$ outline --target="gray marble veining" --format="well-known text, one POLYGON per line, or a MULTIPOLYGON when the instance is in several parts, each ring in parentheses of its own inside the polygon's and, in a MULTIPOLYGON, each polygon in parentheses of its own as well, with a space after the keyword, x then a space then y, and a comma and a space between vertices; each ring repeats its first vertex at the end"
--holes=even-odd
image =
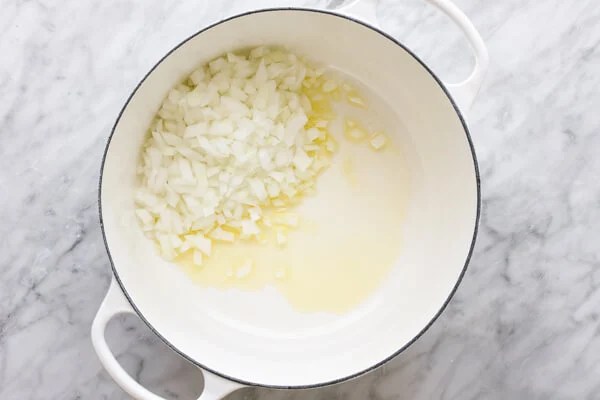
MULTIPOLYGON (((600 177, 600 6, 596 0, 507 0, 501 1, 455 0, 480 29, 490 49, 491 69, 469 118, 481 169, 484 206, 478 241, 467 276, 444 314, 422 338, 388 365, 353 381, 322 389, 304 391, 240 390, 228 399, 346 399, 350 400, 427 399, 600 399, 600 177)), ((112 124, 125 99, 141 77, 171 47, 206 24, 245 9, 286 4, 325 7, 338 1, 233 0, 172 2, 3 0, 0 4, 0 304, 0 400, 53 399, 124 399, 128 398, 106 374, 94 354, 89 337, 90 324, 105 292, 111 275, 98 224, 96 195, 100 158, 112 124)), ((409 46, 445 79, 458 79, 468 73, 471 53, 456 27, 420 0, 380 0, 378 12, 383 28, 409 46)), ((191 399, 202 390, 200 373, 173 354, 134 317, 113 320, 108 333, 110 344, 130 373, 159 394, 173 398, 191 399)))

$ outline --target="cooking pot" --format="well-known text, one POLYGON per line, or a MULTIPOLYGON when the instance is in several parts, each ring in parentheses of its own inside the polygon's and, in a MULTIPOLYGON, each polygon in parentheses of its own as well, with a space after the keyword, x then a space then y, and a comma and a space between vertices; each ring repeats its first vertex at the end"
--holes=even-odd
POLYGON ((359 0, 336 12, 301 8, 279 8, 251 11, 218 22, 185 39, 157 63, 135 88, 119 115, 108 140, 101 167, 99 198, 101 226, 113 273, 112 283, 92 325, 92 342, 105 369, 126 392, 138 399, 160 399, 125 373, 106 344, 104 333, 108 321, 118 313, 136 314, 173 350, 204 371, 205 387, 200 399, 217 399, 245 385, 279 388, 307 388, 327 385, 351 379, 379 367, 413 343, 442 312, 463 277, 475 242, 480 208, 479 176, 475 155, 463 113, 469 108, 478 90, 488 63, 487 51, 478 32, 464 14, 448 0, 428 0, 460 26, 475 53, 475 69, 465 81, 457 84, 445 84, 410 50, 378 28, 373 0, 359 0), (266 290, 238 296, 224 296, 220 290, 205 290, 192 282, 182 271, 161 259, 135 223, 123 217, 132 212, 138 155, 149 125, 168 91, 198 66, 230 50, 262 45, 279 45, 349 75, 373 91, 388 104, 407 129, 389 135, 407 135, 412 145, 409 169, 411 177, 411 199, 406 211, 402 257, 373 296, 370 305, 342 314, 294 312, 266 290))

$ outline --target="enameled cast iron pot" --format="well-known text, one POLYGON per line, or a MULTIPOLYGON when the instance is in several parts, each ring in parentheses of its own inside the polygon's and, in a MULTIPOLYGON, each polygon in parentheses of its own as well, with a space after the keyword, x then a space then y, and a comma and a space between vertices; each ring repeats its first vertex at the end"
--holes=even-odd
POLYGON ((473 72, 463 83, 445 84, 413 53, 377 27, 373 0, 361 0, 335 12, 294 8, 264 9, 237 15, 205 28, 182 42, 157 63, 135 89, 120 113, 109 139, 102 164, 99 199, 101 226, 115 277, 92 325, 92 341, 101 362, 118 384, 133 397, 141 399, 161 399, 134 381, 120 366, 106 344, 104 330, 109 320, 117 313, 135 313, 171 348, 204 371, 205 387, 200 399, 217 399, 245 384, 279 388, 302 388, 322 386, 350 379, 378 367, 405 349, 428 328, 445 307, 464 274, 475 241, 480 207, 479 180, 476 160, 463 113, 472 103, 488 64, 487 52, 480 36, 465 15, 448 0, 428 0, 452 19, 464 32, 475 53, 476 64, 473 72), (376 305, 342 315, 306 314, 292 312, 273 299, 269 293, 255 292, 249 301, 201 289, 176 268, 171 267, 158 256, 135 223, 123 223, 123 213, 132 210, 137 158, 151 120, 169 89, 199 65, 227 51, 264 44, 284 46, 317 62, 340 70, 365 84, 390 106, 405 126, 414 150, 409 168, 413 185, 406 220, 406 234, 401 260, 375 294, 376 305))

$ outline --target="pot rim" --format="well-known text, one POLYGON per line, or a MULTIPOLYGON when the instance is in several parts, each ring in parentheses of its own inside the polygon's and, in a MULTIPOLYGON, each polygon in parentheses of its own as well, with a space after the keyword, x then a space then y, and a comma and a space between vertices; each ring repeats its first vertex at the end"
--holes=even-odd
POLYGON ((479 166, 469 130, 464 117, 449 91, 441 80, 417 55, 404 45, 381 29, 353 17, 330 10, 326 10, 297 7, 274 7, 252 10, 231 16, 211 24, 197 31, 180 42, 159 59, 137 84, 122 107, 112 128, 106 143, 101 163, 99 179, 98 200, 99 219, 103 239, 114 277, 127 300, 137 315, 155 335, 159 337, 169 348, 189 362, 203 370, 210 372, 222 378, 247 386, 261 387, 277 389, 306 389, 323 387, 344 382, 358 377, 379 368, 399 355, 414 343, 428 330, 444 311, 456 292, 466 272, 473 253, 477 235, 481 211, 481 188, 479 166), (292 386, 263 384, 242 380, 217 371, 204 365, 177 348, 156 330, 137 308, 120 279, 111 255, 106 236, 102 214, 102 185, 104 168, 113 135, 122 115, 139 88, 161 63, 176 50, 193 38, 221 24, 238 18, 260 13, 272 12, 275 11, 298 11, 320 13, 344 19, 359 24, 376 32, 386 39, 391 41, 412 56, 430 75, 437 83, 451 103, 460 121, 466 136, 473 162, 476 179, 477 207, 474 228, 470 246, 465 262, 457 281, 446 299, 437 312, 421 331, 396 351, 373 365, 359 372, 332 380, 313 384, 292 386))

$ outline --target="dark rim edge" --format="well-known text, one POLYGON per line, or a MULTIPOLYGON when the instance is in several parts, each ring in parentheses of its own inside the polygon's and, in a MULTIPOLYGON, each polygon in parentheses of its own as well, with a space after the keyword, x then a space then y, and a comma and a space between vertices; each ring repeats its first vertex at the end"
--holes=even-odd
POLYGON ((135 87, 127 99, 120 111, 108 137, 102 158, 100 170, 98 195, 99 219, 103 239, 113 274, 127 300, 138 316, 156 336, 160 338, 169 348, 192 364, 225 379, 247 386, 262 387, 276 389, 306 389, 323 387, 340 383, 356 378, 374 370, 385 364, 400 354, 415 342, 428 330, 444 311, 456 292, 463 279, 472 256, 478 231, 481 209, 481 193, 480 174, 476 155, 469 130, 464 117, 450 93, 444 84, 430 68, 414 53, 408 48, 390 35, 378 28, 367 23, 346 15, 339 14, 334 11, 295 7, 277 7, 249 11, 226 18, 210 25, 189 36, 178 44, 156 62, 135 87), (291 386, 269 385, 245 381, 214 370, 200 363, 179 350, 158 332, 145 318, 135 305, 120 279, 114 264, 107 241, 102 215, 102 184, 104 167, 112 138, 123 113, 138 90, 152 72, 168 57, 180 47, 196 36, 216 26, 234 19, 258 13, 272 12, 274 11, 302 11, 319 13, 345 19, 359 24, 378 33, 398 46, 411 55, 431 76, 436 82, 450 101, 463 127, 472 156, 476 178, 477 200, 477 208, 472 241, 464 265, 456 283, 446 300, 438 311, 423 329, 412 339, 391 355, 368 368, 353 374, 333 380, 315 384, 291 386))

